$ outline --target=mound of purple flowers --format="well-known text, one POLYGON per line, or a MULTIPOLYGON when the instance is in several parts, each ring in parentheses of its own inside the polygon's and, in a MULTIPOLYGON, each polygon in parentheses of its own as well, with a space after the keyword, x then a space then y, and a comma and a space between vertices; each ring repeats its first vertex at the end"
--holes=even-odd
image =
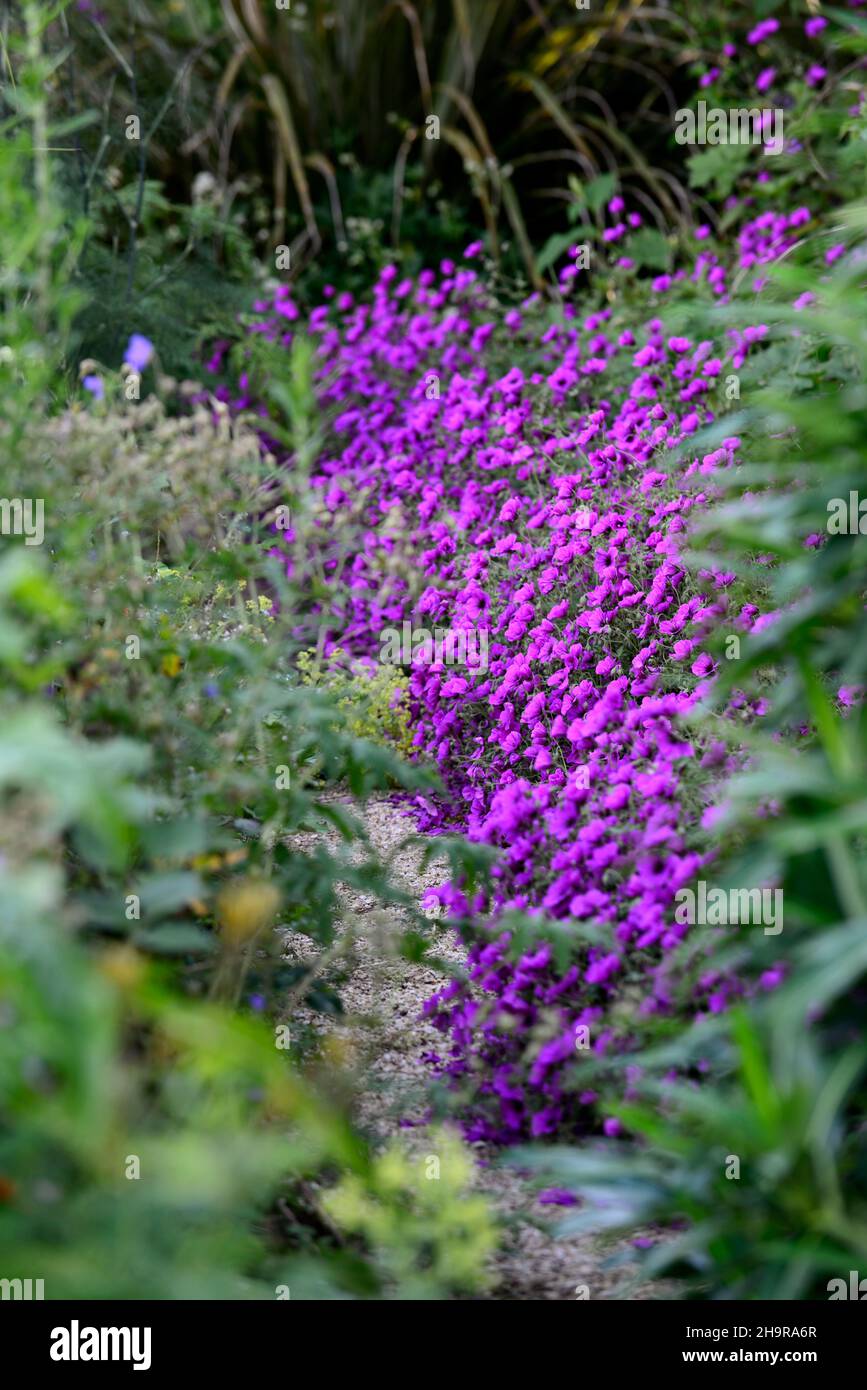
MULTIPOLYGON (((708 575, 713 595, 698 593, 677 552, 692 510, 708 503, 708 475, 735 460, 738 440, 727 436, 715 450, 674 461, 674 451, 714 415, 707 402, 717 381, 762 333, 733 336, 722 356, 708 343, 667 336, 659 318, 649 321, 639 339, 609 329, 609 310, 538 332, 531 302, 499 319, 471 269, 446 264, 409 282, 384 269, 369 306, 343 301, 312 313, 307 330, 319 338, 323 400, 339 405, 333 449, 313 481, 336 516, 348 500, 347 487, 368 497, 368 539, 352 565, 350 604, 335 632, 341 646, 375 656, 381 631, 406 619, 429 628, 486 629, 491 636, 488 669, 414 665, 408 681, 418 754, 437 763, 449 795, 444 802, 419 801, 416 810, 425 830, 453 825, 500 849, 494 900, 467 903, 458 886, 443 887, 440 897, 453 912, 521 913, 597 925, 601 944, 582 945, 564 971, 546 941, 515 958, 509 931, 492 929, 470 949, 471 985, 450 984, 427 1007, 451 1043, 437 1063, 455 1077, 471 1071, 485 1105, 469 1132, 496 1139, 549 1132, 579 1121, 595 1096, 570 1082, 577 1026, 590 1025, 597 1054, 617 1043, 605 1021, 610 1004, 628 991, 643 1013, 668 1007, 664 957, 686 931, 672 922, 673 894, 694 878, 703 860, 689 845, 681 785, 721 760, 721 749, 696 750, 677 727, 712 671, 700 639, 723 615, 746 631, 756 611, 729 612, 726 590, 734 576, 708 575), (484 355, 517 340, 537 370, 489 370, 484 355), (412 554, 425 583, 418 597, 391 558, 401 545, 412 554), (619 379, 593 409, 582 408, 587 382, 598 396, 600 379, 618 367, 619 379)), ((720 1008, 725 994, 710 979, 697 1007, 720 1008)), ((265 330, 283 332, 271 316, 265 330)))
MULTIPOLYGON (((709 248, 704 226, 693 262, 645 283, 644 320, 608 305, 580 314, 581 277, 570 260, 558 277, 565 301, 555 316, 537 295, 505 309, 474 268, 481 245, 412 279, 383 268, 366 303, 333 291, 305 318, 285 286, 260 304, 256 331, 287 346, 300 331, 316 342, 319 394, 334 416, 330 443, 312 480, 336 526, 345 507, 364 498, 366 541, 350 565, 348 598, 331 613, 334 644, 376 660, 382 630, 402 625, 488 633, 489 660, 474 665, 414 664, 407 677, 418 755, 437 764, 447 795, 417 800, 414 810, 425 831, 456 828, 499 851, 491 891, 468 900, 458 884, 437 891, 448 911, 478 922, 469 936, 469 980, 451 982, 426 1005, 445 1042, 432 1064, 473 1095, 466 1128, 471 1137, 510 1142, 522 1137, 599 1129, 595 1090, 581 1079, 581 1038, 596 1057, 629 1055, 637 1021, 676 1008, 669 961, 689 927, 674 922, 674 895, 709 862, 697 833, 728 755, 722 743, 695 744, 682 724, 713 678, 714 665, 702 642, 715 627, 744 635, 760 617, 755 603, 731 599, 737 576, 717 570, 690 573, 681 555, 690 517, 713 501, 713 474, 738 465, 739 438, 721 432, 712 448, 690 444, 718 415, 729 383, 768 334, 762 322, 699 339, 667 330, 663 317, 669 296, 683 288, 726 303, 734 276, 763 289, 756 272, 789 251, 812 218, 808 207, 753 213, 745 200, 731 266, 709 248)), ((744 984, 710 971, 700 977, 689 1006, 692 1014, 720 1012, 744 984)), ((610 248, 642 224, 619 197, 612 199, 602 245, 610 248)), ((624 278, 633 264, 618 248, 604 252, 624 278)), ((775 20, 752 32, 753 46, 773 34, 775 20)))

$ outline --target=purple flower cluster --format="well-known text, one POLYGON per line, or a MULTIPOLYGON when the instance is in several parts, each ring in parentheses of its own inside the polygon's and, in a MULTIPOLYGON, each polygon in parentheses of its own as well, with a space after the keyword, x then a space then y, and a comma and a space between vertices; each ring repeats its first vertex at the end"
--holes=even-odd
MULTIPOLYGON (((724 617, 748 631, 757 610, 730 611, 726 592, 735 576, 707 571, 704 594, 689 577, 679 553, 691 513, 709 502, 709 474, 736 460, 739 440, 731 435, 707 452, 689 450, 689 438, 714 417, 708 401, 721 377, 741 363, 766 331, 762 325, 728 335, 724 347, 668 333, 656 317, 638 335, 612 329, 610 309, 542 328, 533 299, 503 317, 472 270, 446 262, 412 280, 383 269, 369 305, 336 296, 309 315, 305 329, 318 343, 321 398, 336 412, 332 445, 312 482, 336 518, 351 493, 368 497, 366 545, 352 562, 349 606, 339 614, 339 644, 372 657, 380 631, 408 619, 433 627, 488 629, 491 645, 488 669, 416 665, 407 682, 419 756, 437 763, 449 796, 418 801, 415 812, 426 831, 453 825, 500 851, 493 899, 467 902, 458 884, 444 885, 438 896, 452 913, 485 912, 492 924, 469 949, 470 984, 451 983, 426 1008, 451 1043, 434 1064, 458 1079, 472 1071, 482 1106, 468 1129, 472 1136, 505 1140, 579 1126, 597 1097, 576 1080, 576 1028, 589 1026, 596 1055, 624 1045, 623 1032, 606 1021, 611 1005, 627 990, 644 1016, 671 1006, 665 959, 687 931, 673 921, 674 892, 691 881, 705 862, 690 846, 681 784, 712 779, 726 757, 721 748, 697 749, 677 727, 714 673, 701 639, 724 617), (593 924, 599 944, 577 944, 565 971, 546 941, 516 955, 503 915, 593 924), (489 367, 517 337, 534 369, 489 367), (399 546, 408 547, 422 580, 419 594, 393 562, 399 546)), ((261 332, 288 341, 286 295, 262 307, 261 332)), ((715 1010, 731 985, 707 978, 695 1007, 715 1010)))
MULTIPOLYGON (((431 1064, 474 1093, 468 1135, 501 1143, 563 1131, 618 1133, 618 1122, 596 1116, 597 1092, 580 1078, 583 1038, 593 1056, 629 1055, 636 1023, 675 1008, 670 959, 690 927, 675 923, 673 899, 706 865, 695 830, 712 824, 711 789, 730 764, 724 745, 691 741, 682 723, 714 678, 704 639, 719 625, 745 634, 762 621, 755 605, 730 601, 735 575, 711 569, 693 577, 681 557, 690 518, 713 500, 713 473, 736 466, 741 440, 730 434, 705 450, 691 440, 714 419, 723 384, 763 343, 765 324, 719 330, 714 341, 670 332, 660 316, 628 328, 610 306, 580 315, 582 280, 571 263, 559 274, 564 310, 553 322, 536 294, 504 311, 471 264, 482 247, 476 242, 463 255, 409 277, 386 265, 363 303, 328 286, 323 303, 304 315, 286 285, 258 305, 256 332, 286 346, 301 331, 316 344, 318 393, 334 424, 311 484, 324 503, 323 550, 327 572, 344 580, 329 617, 335 644, 374 660, 382 630, 408 621, 452 630, 485 629, 491 639, 486 667, 415 665, 407 678, 417 755, 438 765, 446 796, 418 799, 413 808, 424 831, 456 828, 499 851, 491 891, 468 900, 460 884, 445 884, 435 894, 455 917, 472 918, 467 980, 449 983, 425 1007, 445 1041, 431 1064), (349 563, 329 545, 329 526, 361 498, 367 524, 364 544, 349 563)), ((764 211, 741 224, 732 267, 710 249, 696 249, 693 262, 651 281, 652 303, 688 284, 726 302, 729 281, 779 258, 800 239, 811 212, 764 211)), ((699 977, 692 1013, 718 1013, 746 986, 710 970, 699 977)), ((610 200, 603 246, 614 245, 642 223, 619 196, 610 200)), ((779 27, 770 19, 751 32, 747 42, 758 45, 779 27)), ((737 696, 740 718, 762 713, 737 696)), ((757 987, 773 988, 780 971, 769 971, 757 987)))

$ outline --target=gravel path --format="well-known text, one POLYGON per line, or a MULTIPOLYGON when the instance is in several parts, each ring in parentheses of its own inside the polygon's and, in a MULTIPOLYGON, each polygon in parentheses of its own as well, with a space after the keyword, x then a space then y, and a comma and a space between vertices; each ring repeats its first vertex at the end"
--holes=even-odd
MULTIPOLYGON (((356 1119, 383 1145, 398 1136, 409 1147, 419 1143, 419 1132, 399 1122, 423 1117, 430 1072, 420 1060, 425 1052, 441 1050, 443 1037, 421 1016, 422 1004, 444 982, 442 973, 421 963, 410 963, 397 954, 394 943, 403 926, 401 909, 383 910, 372 897, 348 888, 343 890, 343 930, 350 926, 356 936, 356 952, 351 972, 339 989, 346 1015, 338 1019, 302 1011, 305 1024, 339 1043, 361 1083, 356 1102, 356 1119)), ((623 1240, 604 1249, 588 1236, 554 1240, 550 1230, 564 1214, 563 1209, 540 1204, 532 1182, 522 1174, 488 1164, 496 1155, 483 1145, 475 1145, 479 1157, 478 1186, 490 1199, 504 1223, 503 1239, 492 1269, 495 1283, 490 1296, 496 1300, 576 1300, 578 1286, 587 1285, 590 1299, 615 1298, 631 1272, 632 1245, 623 1240)), ((369 801, 364 815, 371 842, 382 858, 391 858, 393 881, 419 900, 426 889, 442 882, 446 871, 441 859, 422 870, 418 846, 396 847, 415 829, 407 814, 384 797, 369 801)), ((460 963, 464 952, 452 933, 444 929, 436 935, 432 953, 460 963)), ((287 953, 294 958, 318 953, 311 939, 291 933, 287 938, 287 953)), ((660 1297, 661 1287, 655 1284, 654 1291, 630 1290, 629 1299, 660 1297)))

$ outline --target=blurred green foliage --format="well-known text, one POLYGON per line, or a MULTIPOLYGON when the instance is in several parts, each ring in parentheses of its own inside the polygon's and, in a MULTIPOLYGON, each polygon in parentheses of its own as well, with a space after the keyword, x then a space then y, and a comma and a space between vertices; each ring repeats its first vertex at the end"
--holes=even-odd
POLYGON ((392 746, 358 737, 333 700, 301 683, 291 661, 300 644, 316 642, 318 621, 304 566, 309 528, 301 467, 315 418, 308 357, 297 357, 286 397, 299 470, 290 488, 252 426, 192 387, 176 397, 156 362, 137 374, 90 362, 91 404, 69 401, 61 364, 80 297, 69 285, 70 261, 88 231, 82 222, 73 246, 53 188, 51 148, 63 138, 47 109, 51 78, 40 40, 50 10, 34 0, 23 7, 27 29, 6 47, 15 81, 0 149, 0 261, 3 271, 0 433, 6 493, 44 506, 43 543, 4 535, 0 572, 0 1258, 4 1278, 44 1278, 47 1299, 428 1298, 481 1290, 494 1230, 477 1196, 463 1196, 464 1179, 429 1184, 420 1171, 396 1192, 387 1180, 388 1165, 349 1117, 354 1076, 339 1050, 319 1055, 295 1016, 302 1006, 338 1013, 341 998, 319 974, 318 954, 291 954, 286 932, 302 933, 351 966, 355 928, 339 931, 337 884, 356 886, 407 914, 406 948, 417 956, 430 942, 431 925, 394 886, 366 838, 359 809, 376 788, 431 788, 430 773, 401 763, 392 746), (386 1225, 376 1232, 326 1215, 325 1191, 349 1180, 386 1225), (467 1221, 476 1233, 475 1253, 450 1269, 399 1219, 416 1200, 432 1241, 448 1251, 467 1221), (268 545, 295 545, 293 579, 268 545), (291 505, 297 530, 281 532, 275 518, 291 505))

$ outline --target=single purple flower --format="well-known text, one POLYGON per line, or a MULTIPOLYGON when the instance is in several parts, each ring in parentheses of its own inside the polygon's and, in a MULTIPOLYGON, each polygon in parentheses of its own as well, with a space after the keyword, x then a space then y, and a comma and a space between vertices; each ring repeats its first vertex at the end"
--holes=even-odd
POLYGON ((540 1192, 538 1198, 538 1203, 546 1205, 556 1205, 568 1207, 572 1207, 578 1205, 578 1200, 575 1195, 565 1189, 557 1188, 550 1188, 540 1192))
POLYGON ((755 85, 758 92, 764 94, 772 85, 776 76, 776 69, 773 67, 769 67, 762 70, 757 79, 755 85))
POLYGON ((135 371, 141 373, 149 363, 154 353, 154 346, 147 338, 135 332, 130 338, 124 356, 124 363, 135 371))
POLYGON ((777 31, 780 27, 778 19, 768 19, 761 22, 752 30, 747 35, 747 42, 753 46, 757 45, 777 31))

